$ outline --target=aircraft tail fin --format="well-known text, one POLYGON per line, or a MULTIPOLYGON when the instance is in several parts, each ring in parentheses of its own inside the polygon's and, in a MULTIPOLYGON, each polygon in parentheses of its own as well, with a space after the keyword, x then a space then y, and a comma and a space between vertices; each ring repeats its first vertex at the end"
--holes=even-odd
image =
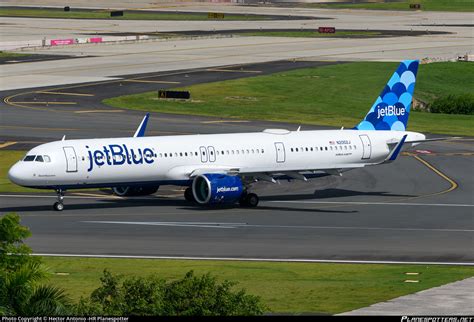
POLYGON ((381 130, 404 131, 406 130, 415 86, 417 73, 419 64, 419 60, 406 60, 401 62, 399 66, 385 86, 366 116, 354 129, 363 130, 381 130))

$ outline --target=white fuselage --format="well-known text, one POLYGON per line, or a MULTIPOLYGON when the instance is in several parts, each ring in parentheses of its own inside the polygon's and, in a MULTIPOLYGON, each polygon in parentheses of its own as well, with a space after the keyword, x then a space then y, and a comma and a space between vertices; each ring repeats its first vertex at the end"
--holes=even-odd
POLYGON ((17 184, 28 187, 61 189, 96 187, 109 187, 128 184, 166 184, 189 185, 193 175, 206 172, 235 171, 240 175, 263 173, 282 174, 296 172, 352 169, 382 162, 390 152, 388 144, 397 143, 406 133, 408 141, 424 140, 425 136, 417 132, 388 131, 328 130, 308 131, 267 130, 256 133, 221 134, 97 139, 69 140, 57 141, 41 145, 28 152, 27 156, 43 156, 43 162, 22 160, 16 163, 9 172, 10 179, 17 184))

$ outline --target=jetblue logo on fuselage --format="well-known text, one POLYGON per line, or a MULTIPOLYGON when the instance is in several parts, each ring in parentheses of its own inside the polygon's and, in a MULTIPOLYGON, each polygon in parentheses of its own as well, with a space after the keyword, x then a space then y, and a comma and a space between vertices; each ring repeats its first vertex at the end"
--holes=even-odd
POLYGON ((383 107, 384 108, 379 107, 377 113, 377 119, 383 118, 385 116, 400 116, 405 115, 406 110, 405 109, 404 107, 398 107, 391 105, 387 105, 389 106, 383 107))
POLYGON ((86 147, 88 151, 89 163, 88 173, 94 169, 94 164, 99 167, 104 165, 115 166, 127 164, 129 165, 134 164, 144 164, 142 163, 150 164, 154 163, 154 152, 149 148, 129 148, 124 144, 120 145, 116 144, 112 144, 101 147, 103 148, 91 151, 87 145, 86 147))

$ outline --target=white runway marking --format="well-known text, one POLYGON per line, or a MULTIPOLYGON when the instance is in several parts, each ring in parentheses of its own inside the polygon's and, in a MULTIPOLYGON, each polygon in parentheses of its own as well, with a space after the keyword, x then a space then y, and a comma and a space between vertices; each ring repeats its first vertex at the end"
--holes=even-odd
POLYGON ((281 200, 276 200, 274 201, 265 201, 263 202, 280 203, 292 203, 315 204, 337 204, 346 205, 344 204, 351 205, 383 205, 406 206, 417 206, 440 207, 474 207, 474 205, 470 204, 455 204, 435 203, 431 204, 423 203, 408 203, 386 202, 369 202, 335 201, 324 201, 302 200, 295 201, 291 200, 287 201, 281 200))
POLYGON ((237 228, 240 226, 245 226, 245 223, 225 223, 203 222, 145 222, 115 221, 83 221, 81 222, 88 223, 111 224, 117 224, 138 225, 161 226, 187 227, 210 228, 219 228, 230 229, 237 228))
MULTIPOLYGON (((324 204, 347 205, 365 205, 369 206, 376 205, 407 206, 414 206, 437 207, 474 207, 474 204, 460 204, 438 203, 412 203, 382 202, 368 202, 346 201, 327 201, 305 200, 297 200, 299 201, 291 200, 286 201, 284 200, 273 200, 268 201, 262 200, 262 203, 283 203, 306 204, 324 204)), ((0 197, 9 198, 57 198, 56 196, 50 195, 41 195, 5 194, 0 194, 0 197)), ((117 196, 113 195, 106 195, 94 197, 71 195, 67 195, 66 198, 77 199, 84 199, 117 198, 117 196)), ((131 198, 128 200, 144 200, 157 199, 152 197, 143 197, 139 198, 131 198)))
POLYGON ((38 253, 32 255, 37 256, 66 257, 98 258, 117 258, 140 259, 161 259, 184 260, 205 260, 226 261, 275 262, 291 262, 314 263, 341 263, 364 264, 399 264, 422 265, 455 265, 474 266, 474 262, 439 262, 407 261, 362 260, 351 260, 311 259, 279 258, 262 258, 220 257, 202 257, 180 256, 157 256, 135 255, 121 255, 99 254, 62 254, 38 253))
POLYGON ((107 224, 141 225, 156 226, 166 226, 185 227, 216 228, 270 228, 270 229, 274 228, 278 229, 282 228, 289 229, 315 229, 320 230, 324 229, 335 230, 380 230, 403 231, 425 231, 448 232, 474 232, 474 229, 455 229, 433 228, 407 228, 399 227, 401 228, 393 227, 365 227, 325 226, 309 226, 287 225, 261 225, 241 223, 227 223, 223 222, 219 223, 213 222, 161 222, 115 221, 81 221, 84 223, 107 224))

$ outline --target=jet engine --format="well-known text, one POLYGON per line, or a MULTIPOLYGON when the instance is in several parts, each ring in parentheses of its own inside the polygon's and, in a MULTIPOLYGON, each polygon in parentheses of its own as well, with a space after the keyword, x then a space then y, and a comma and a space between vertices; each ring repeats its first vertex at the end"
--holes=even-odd
POLYGON ((223 174, 203 174, 195 177, 192 184, 192 191, 195 201, 200 204, 205 205, 228 204, 234 203, 240 200, 240 199, 244 193, 243 185, 240 177, 236 176, 231 176, 223 174))
POLYGON ((142 196, 149 195, 154 193, 158 190, 159 186, 120 186, 116 187, 112 187, 112 190, 115 195, 120 196, 142 196))

